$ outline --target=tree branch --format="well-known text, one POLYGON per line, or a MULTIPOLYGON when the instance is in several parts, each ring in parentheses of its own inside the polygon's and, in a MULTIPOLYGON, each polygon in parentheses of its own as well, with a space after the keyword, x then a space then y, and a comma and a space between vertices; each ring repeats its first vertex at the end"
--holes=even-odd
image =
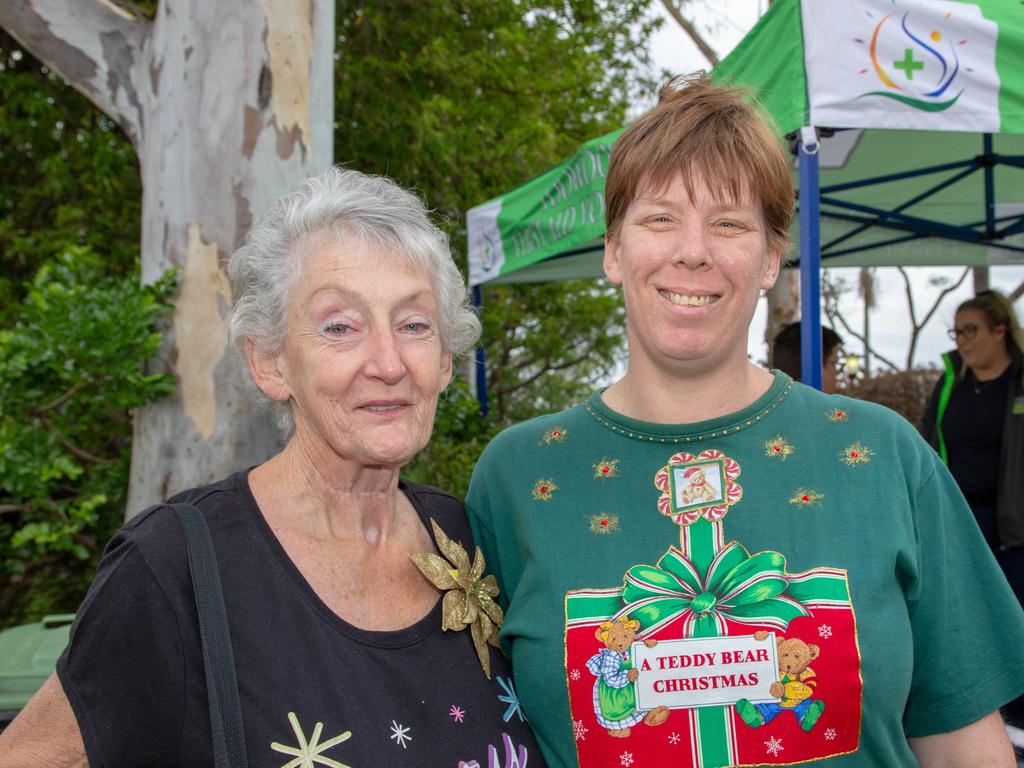
POLYGON ((920 333, 934 314, 945 297, 960 286, 971 271, 971 267, 966 267, 960 277, 955 284, 948 286, 942 290, 921 322, 918 323, 915 314, 911 283, 908 275, 903 267, 897 267, 905 282, 905 289, 909 306, 912 325, 912 330, 906 365, 907 370, 913 368, 913 360, 920 333))
POLYGON ((143 102, 149 89, 144 58, 150 24, 109 0, 4 0, 0 5, 0 25, 28 51, 56 72, 119 124, 138 150, 141 145, 144 106, 143 102))
POLYGON ((1022 281, 1008 296, 1009 301, 1012 303, 1021 297, 1024 293, 1024 281, 1022 281))
MULTIPOLYGON (((843 327, 846 332, 866 345, 867 341, 864 336, 858 333, 853 329, 849 325, 845 319, 841 314, 836 313, 835 317, 843 327)), ((888 366, 894 371, 900 370, 900 367, 884 356, 872 347, 871 353, 877 360, 888 366)))
POLYGON ((113 465, 117 463, 115 460, 107 459, 96 455, 71 443, 64 435, 49 419, 44 416, 40 415, 39 419, 46 428, 56 434, 65 448, 76 457, 84 461, 95 464, 104 465, 113 465))
POLYGON ((58 407, 76 394, 84 385, 84 381, 80 380, 71 387, 65 392, 54 400, 35 409, 37 413, 44 413, 58 407))
POLYGON ((0 515, 27 511, 31 508, 29 504, 25 503, 20 504, 0 504, 0 515))
POLYGON ((957 282, 943 289, 925 316, 920 325, 921 329, 927 324, 938 308, 943 299, 950 293, 957 289, 963 282, 971 271, 971 267, 966 267, 957 282))
POLYGON ((708 60, 712 67, 719 63, 719 58, 717 54, 704 39, 701 34, 697 31, 696 27, 683 16, 679 7, 671 0, 662 0, 664 6, 668 12, 695 44, 703 56, 708 60))
POLYGON ((908 304, 909 314, 912 325, 916 330, 918 327, 916 317, 916 313, 911 282, 908 274, 903 266, 898 266, 897 269, 901 275, 904 282, 905 293, 908 304))

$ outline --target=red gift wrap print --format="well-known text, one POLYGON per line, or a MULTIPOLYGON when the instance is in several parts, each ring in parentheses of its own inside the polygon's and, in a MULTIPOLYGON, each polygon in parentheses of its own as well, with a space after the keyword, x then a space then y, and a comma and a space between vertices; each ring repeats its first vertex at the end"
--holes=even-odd
MULTIPOLYGON (((804 731, 792 711, 783 711, 767 723, 754 728, 745 723, 733 706, 723 707, 732 723, 734 766, 792 765, 850 753, 857 750, 860 732, 862 683, 854 613, 851 608, 816 608, 811 616, 795 618, 784 632, 768 625, 760 629, 791 639, 795 638, 820 649, 810 666, 815 680, 813 699, 825 703, 820 717, 809 731, 804 731)), ((566 636, 567 681, 575 740, 580 768, 649 768, 698 766, 696 743, 699 736, 691 709, 671 709, 665 721, 652 727, 641 722, 631 727, 628 737, 611 736, 596 720, 594 700, 595 677, 586 664, 602 647, 595 636, 599 621, 590 626, 572 626, 566 636)), ((679 639, 683 636, 681 619, 656 632, 656 639, 679 639)), ((752 635, 759 627, 725 621, 728 636, 752 635)))

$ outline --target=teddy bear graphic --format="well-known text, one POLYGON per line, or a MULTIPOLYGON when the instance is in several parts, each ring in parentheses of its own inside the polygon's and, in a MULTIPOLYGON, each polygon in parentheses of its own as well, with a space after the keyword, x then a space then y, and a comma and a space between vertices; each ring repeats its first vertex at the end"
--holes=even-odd
MULTIPOLYGON (((772 683, 769 690, 771 695, 778 698, 778 702, 759 703, 755 704, 746 699, 739 699, 735 705, 736 711, 747 725, 755 728, 767 724, 784 711, 791 711, 802 729, 809 732, 818 721, 825 708, 825 702, 812 699, 816 686, 815 674, 808 664, 820 654, 819 647, 796 638, 785 638, 776 635, 777 657, 780 679, 772 683)), ((756 640, 764 640, 769 633, 759 630, 754 636, 756 640)))
MULTIPOLYGON (((633 685, 640 671, 632 667, 628 652, 641 625, 638 621, 623 616, 616 621, 604 621, 595 632, 596 637, 605 647, 589 659, 586 665, 588 669, 596 678, 593 691, 593 702, 596 719, 610 736, 624 738, 630 735, 631 727, 642 721, 647 726, 656 726, 665 722, 669 714, 668 706, 659 706, 648 711, 638 710, 633 685)), ((657 640, 649 639, 644 641, 648 648, 656 647, 657 640)))
POLYGON ((683 473, 683 478, 689 481, 687 486, 681 490, 681 503, 686 506, 703 501, 710 502, 717 499, 718 495, 707 479, 706 470, 702 467, 697 466, 686 469, 683 473))

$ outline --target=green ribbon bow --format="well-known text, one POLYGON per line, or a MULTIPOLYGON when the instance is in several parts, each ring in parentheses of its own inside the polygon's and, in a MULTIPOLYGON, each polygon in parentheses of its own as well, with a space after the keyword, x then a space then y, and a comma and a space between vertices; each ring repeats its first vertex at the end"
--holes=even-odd
POLYGON ((673 546, 658 562, 657 567, 638 565, 627 570, 622 596, 625 607, 622 612, 639 621, 646 635, 683 616, 683 637, 713 637, 725 634, 725 619, 743 623, 775 626, 783 631, 792 619, 810 614, 802 603, 785 593, 789 584, 785 571, 785 557, 778 552, 766 551, 750 556, 740 544, 732 542, 717 553, 704 573, 681 551, 673 546))

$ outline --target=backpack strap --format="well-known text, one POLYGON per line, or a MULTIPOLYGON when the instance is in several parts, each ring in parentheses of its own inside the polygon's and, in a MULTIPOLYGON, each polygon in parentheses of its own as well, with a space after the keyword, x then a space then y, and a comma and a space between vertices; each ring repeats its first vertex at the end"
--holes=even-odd
POLYGON ((184 529, 188 554, 190 574, 195 594, 208 695, 214 759, 216 768, 246 768, 247 762, 244 733, 232 646, 213 542, 203 515, 195 505, 184 503, 168 504, 176 511, 184 529))

